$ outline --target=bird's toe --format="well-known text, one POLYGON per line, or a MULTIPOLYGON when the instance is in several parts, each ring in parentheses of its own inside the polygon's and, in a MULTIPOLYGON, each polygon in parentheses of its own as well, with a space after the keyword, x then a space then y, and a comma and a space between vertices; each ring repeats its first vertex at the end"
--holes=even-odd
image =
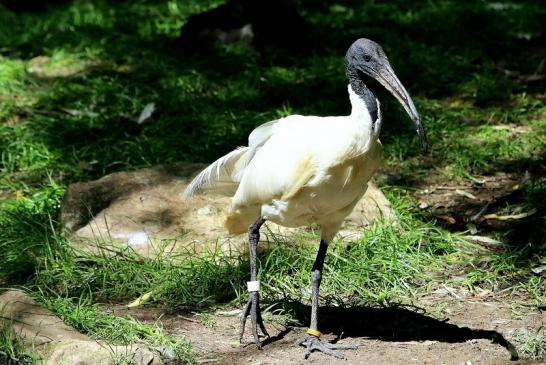
POLYGON ((254 339, 255 344, 258 349, 262 349, 261 341, 260 341, 258 333, 258 325, 265 336, 270 337, 265 327, 263 320, 259 303, 259 297, 257 292, 250 293, 248 301, 243 311, 240 324, 239 335, 239 341, 242 342, 247 318, 250 316, 251 318, 251 328, 254 339))
POLYGON ((303 346, 307 348, 305 355, 305 359, 308 359, 312 352, 318 351, 331 356, 335 357, 339 359, 345 359, 345 356, 341 353, 333 350, 348 349, 355 349, 358 347, 353 346, 333 344, 325 342, 320 341, 318 337, 312 335, 306 334, 305 336, 295 342, 295 344, 303 346))

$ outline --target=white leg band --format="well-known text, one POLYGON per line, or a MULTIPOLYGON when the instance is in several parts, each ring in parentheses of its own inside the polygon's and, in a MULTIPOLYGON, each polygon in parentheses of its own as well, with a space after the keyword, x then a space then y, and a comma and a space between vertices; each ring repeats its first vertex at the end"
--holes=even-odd
POLYGON ((260 282, 258 281, 249 281, 247 282, 248 292, 258 292, 260 288, 260 282))

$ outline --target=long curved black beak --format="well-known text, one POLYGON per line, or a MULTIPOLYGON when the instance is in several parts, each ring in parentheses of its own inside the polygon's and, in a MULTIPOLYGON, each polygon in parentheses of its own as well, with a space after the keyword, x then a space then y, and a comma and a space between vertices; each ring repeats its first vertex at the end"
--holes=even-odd
POLYGON ((406 90, 395 74, 392 68, 386 59, 385 59, 380 70, 372 73, 371 76, 375 78, 382 85, 397 99, 404 108, 414 123, 415 128, 419 138, 421 149, 423 153, 427 152, 428 146, 425 130, 415 106, 411 98, 406 90))

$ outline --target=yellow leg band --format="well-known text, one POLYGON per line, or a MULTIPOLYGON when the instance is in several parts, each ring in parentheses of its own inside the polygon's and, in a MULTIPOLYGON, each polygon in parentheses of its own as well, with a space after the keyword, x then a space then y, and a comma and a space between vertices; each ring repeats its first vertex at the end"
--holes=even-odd
POLYGON ((321 334, 321 332, 317 330, 309 329, 307 329, 306 332, 308 334, 315 337, 320 338, 321 334))

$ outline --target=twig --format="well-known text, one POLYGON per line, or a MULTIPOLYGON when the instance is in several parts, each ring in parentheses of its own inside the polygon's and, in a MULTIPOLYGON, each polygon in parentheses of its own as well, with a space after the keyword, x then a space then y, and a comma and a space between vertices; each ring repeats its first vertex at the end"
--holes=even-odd
POLYGON ((177 317, 193 323, 200 323, 200 321, 189 318, 181 315, 177 315, 177 317))

